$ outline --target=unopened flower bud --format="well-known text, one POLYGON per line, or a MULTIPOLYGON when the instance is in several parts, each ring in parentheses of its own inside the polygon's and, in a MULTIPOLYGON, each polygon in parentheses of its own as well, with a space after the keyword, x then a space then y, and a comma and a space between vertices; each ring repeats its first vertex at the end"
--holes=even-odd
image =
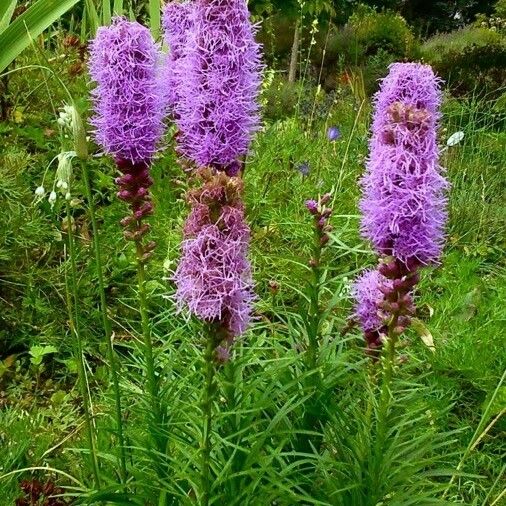
POLYGON ((307 209, 308 209, 311 214, 315 215, 318 211, 318 204, 315 200, 311 199, 312 200, 307 200, 305 203, 307 209))
POLYGON ((120 190, 117 194, 118 198, 122 199, 123 200, 129 200, 132 198, 132 194, 130 191, 126 190, 120 190))

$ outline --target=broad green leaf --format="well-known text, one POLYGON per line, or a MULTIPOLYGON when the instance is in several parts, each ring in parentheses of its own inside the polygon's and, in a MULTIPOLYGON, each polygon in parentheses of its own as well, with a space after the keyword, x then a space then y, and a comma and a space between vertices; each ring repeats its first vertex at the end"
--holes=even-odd
POLYGON ((149 6, 150 26, 152 34, 155 40, 157 40, 159 36, 160 32, 161 20, 161 0, 149 0, 149 6))
POLYGON ((0 4, 0 34, 8 27, 15 9, 17 5, 17 0, 6 0, 4 4, 0 4))
POLYGON ((21 15, 14 20, 0 35, 0 73, 4 71, 7 67, 25 48, 29 46, 32 40, 38 36, 61 16, 72 7, 80 0, 39 0, 21 15))

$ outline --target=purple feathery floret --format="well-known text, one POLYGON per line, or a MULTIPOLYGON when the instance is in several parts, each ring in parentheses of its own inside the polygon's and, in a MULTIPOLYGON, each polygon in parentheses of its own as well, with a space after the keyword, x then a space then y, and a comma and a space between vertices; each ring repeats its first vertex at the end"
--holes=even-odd
POLYGON ((384 324, 384 319, 381 314, 380 309, 380 304, 384 301, 385 297, 383 291, 379 288, 387 289, 392 286, 392 281, 383 276, 378 270, 367 270, 357 278, 352 288, 352 295, 355 300, 355 317, 357 318, 364 333, 378 331, 384 324))
POLYGON ((187 54, 189 33, 191 33, 192 25, 192 15, 194 3, 187 1, 183 2, 175 1, 171 1, 164 7, 162 23, 163 24, 165 41, 169 47, 169 53, 166 60, 165 66, 164 87, 166 95, 166 100, 168 108, 173 117, 177 118, 179 116, 177 110, 179 103, 180 94, 185 91, 186 83, 186 77, 184 73, 184 67, 181 63, 187 54))
POLYGON ((121 17, 115 17, 111 26, 99 28, 90 48, 90 73, 97 86, 92 92, 94 102, 95 116, 92 120, 95 130, 96 139, 106 152, 114 157, 117 162, 127 161, 133 164, 149 164, 156 152, 157 146, 163 132, 163 102, 157 77, 157 66, 159 59, 159 51, 148 29, 136 22, 130 22, 121 17))
POLYGON ((187 305, 190 311, 204 321, 220 321, 234 338, 241 335, 246 329, 250 321, 253 296, 250 264, 247 259, 249 236, 249 229, 244 220, 244 212, 242 207, 223 206, 217 223, 210 223, 205 219, 206 224, 199 226, 202 222, 202 208, 194 208, 188 219, 185 230, 187 237, 182 244, 182 258, 174 276, 177 286, 177 299, 180 306, 187 305))
POLYGON ((185 91, 179 94, 178 120, 180 152, 200 167, 210 166, 226 172, 232 163, 235 172, 237 159, 247 153, 252 134, 259 128, 259 112, 256 100, 261 82, 260 46, 255 41, 255 28, 250 21, 246 0, 195 0, 191 17, 192 30, 188 40, 187 56, 181 59, 179 71, 186 77, 181 84, 185 91))
POLYGON ((444 227, 446 220, 446 200, 444 192, 448 184, 442 174, 437 143, 437 128, 440 115, 438 111, 441 99, 440 81, 434 74, 430 66, 414 63, 395 63, 390 66, 388 75, 383 81, 375 99, 375 110, 367 169, 362 181, 363 195, 360 206, 363 215, 362 224, 362 233, 373 245, 379 254, 390 255, 407 264, 428 264, 437 262, 441 254, 444 238, 444 227))

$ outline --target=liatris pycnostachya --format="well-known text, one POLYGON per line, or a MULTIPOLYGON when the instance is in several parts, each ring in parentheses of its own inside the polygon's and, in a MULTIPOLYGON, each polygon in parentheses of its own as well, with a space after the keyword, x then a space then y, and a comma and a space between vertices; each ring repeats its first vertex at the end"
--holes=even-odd
POLYGON ((189 200, 192 207, 190 214, 185 223, 182 250, 182 258, 174 276, 177 287, 176 297, 180 306, 186 305, 193 314, 204 321, 217 324, 218 331, 216 337, 216 359, 224 361, 228 358, 229 348, 235 338, 241 335, 246 329, 250 321, 253 295, 251 271, 247 256, 250 232, 244 218, 244 207, 241 200, 242 182, 239 177, 230 177, 222 172, 216 172, 211 169, 203 169, 198 173, 204 184, 199 188, 189 192, 189 200))
MULTIPOLYGON (((437 128, 440 115, 439 108, 441 99, 440 82, 429 66, 415 63, 397 63, 390 66, 389 74, 383 81, 375 98, 375 111, 366 173, 361 182, 363 194, 360 204, 362 215, 362 232, 382 258, 378 272, 389 281, 387 290, 384 283, 379 283, 385 291, 382 309, 385 315, 384 321, 391 333, 398 335, 405 329, 414 313, 412 291, 418 280, 418 271, 422 266, 437 263, 440 257, 444 241, 444 228, 446 220, 446 202, 445 191, 448 185, 439 162, 439 152, 437 144, 437 128)), ((357 289, 356 295, 359 299, 365 292, 357 289)), ((372 282, 372 275, 365 278, 372 282)))
POLYGON ((118 197, 129 204, 131 213, 121 220, 125 238, 135 242, 137 264, 139 311, 141 316, 147 384, 152 414, 149 423, 151 439, 160 454, 166 451, 164 438, 157 426, 161 424, 161 411, 158 396, 158 384, 155 372, 155 365, 147 305, 147 298, 145 286, 145 263, 153 253, 155 243, 142 241, 150 226, 142 221, 153 211, 149 188, 153 183, 149 170, 163 132, 164 99, 158 77, 160 56, 158 47, 153 40, 149 30, 136 22, 130 22, 120 17, 115 17, 110 27, 100 27, 91 45, 90 58, 90 73, 97 85, 93 92, 95 115, 91 122, 95 128, 95 137, 106 153, 113 157, 122 176, 115 179, 119 188, 118 197))
MULTIPOLYGON (((318 251, 328 243, 329 239, 328 233, 333 230, 332 226, 329 224, 329 220, 332 214, 332 209, 325 206, 331 201, 331 194, 328 193, 316 200, 311 199, 304 202, 307 209, 314 218, 316 237, 316 247, 318 251)), ((313 266, 318 264, 315 257, 313 257, 309 263, 313 266)), ((319 254, 314 256, 319 256, 319 254)))
POLYGON ((375 109, 369 155, 366 173, 361 182, 363 195, 360 205, 362 213, 362 233, 373 245, 378 254, 393 257, 407 265, 436 263, 440 256, 444 240, 444 228, 446 220, 446 200, 444 192, 448 185, 442 174, 437 143, 437 128, 440 115, 438 108, 441 100, 440 81, 434 74, 430 66, 413 63, 397 63, 390 66, 389 74, 383 81, 374 101, 375 109))
POLYGON ((189 159, 198 167, 213 167, 219 170, 224 170, 231 176, 237 175, 241 166, 239 159, 246 154, 253 134, 259 127, 259 116, 257 98, 261 81, 260 46, 255 41, 255 28, 250 19, 246 0, 195 0, 189 22, 191 27, 187 41, 186 56, 179 61, 175 72, 185 79, 178 79, 176 94, 178 98, 177 115, 179 149, 182 155, 189 159))
MULTIPOLYGON (((141 221, 154 210, 148 188, 154 183, 149 174, 149 169, 163 132, 163 100, 158 75, 159 51, 148 29, 135 22, 130 22, 120 17, 115 17, 110 27, 100 27, 95 38, 91 43, 90 60, 90 75, 97 85, 92 92, 95 114, 92 119, 97 143, 102 146, 105 152, 113 157, 122 175, 115 180, 119 188, 118 197, 130 205, 131 213, 121 221, 126 238, 140 243, 144 235, 149 229, 149 225, 141 221)), ((149 243, 143 246, 142 257, 147 260, 155 244, 149 243)))

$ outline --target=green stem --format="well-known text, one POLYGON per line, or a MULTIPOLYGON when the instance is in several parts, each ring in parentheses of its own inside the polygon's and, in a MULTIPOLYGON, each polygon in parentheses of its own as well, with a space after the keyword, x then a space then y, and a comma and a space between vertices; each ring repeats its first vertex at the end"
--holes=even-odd
POLYGON ((211 439, 213 415, 213 403, 216 390, 215 381, 215 365, 214 360, 215 338, 213 327, 211 327, 208 333, 206 347, 204 356, 205 368, 205 384, 204 397, 202 407, 204 418, 204 425, 202 449, 202 506, 208 506, 209 504, 211 486, 210 471, 210 457, 212 449, 212 439, 211 439))
POLYGON ((137 268, 139 307, 140 311, 144 346, 143 347, 146 368, 147 380, 147 387, 152 413, 152 418, 150 426, 151 435, 156 447, 160 452, 164 452, 165 449, 159 438, 159 432, 161 421, 161 412, 158 397, 158 383, 156 379, 152 340, 147 307, 147 299, 145 287, 145 267, 143 258, 143 249, 140 241, 136 241, 137 268))
POLYGON ((111 324, 107 311, 107 305, 105 293, 105 285, 104 281, 100 242, 94 207, 93 198, 87 164, 84 161, 81 165, 86 190, 86 194, 88 201, 88 206, 92 227, 94 252, 100 299, 101 311, 108 356, 110 364, 115 402, 116 427, 120 450, 120 471, 121 481, 124 483, 127 477, 126 462, 126 448, 123 427, 121 396, 118 377, 118 363, 116 354, 113 346, 111 324))
POLYGON ((394 313, 388 326, 388 334, 386 346, 386 352, 384 364, 384 368, 380 401, 380 406, 382 410, 387 410, 391 399, 391 386, 395 357, 395 352, 398 335, 395 331, 398 321, 398 315, 394 313))
POLYGON ((78 372, 80 386, 83 399, 83 407, 93 473, 97 488, 100 488, 99 468, 97 454, 94 431, 90 406, 90 394, 86 378, 85 366, 83 352, 83 346, 81 338, 78 314, 77 313, 78 302, 77 287, 77 271, 75 257, 75 250, 72 229, 72 223, 69 203, 66 201, 68 236, 68 240, 71 268, 71 272, 70 281, 71 285, 69 290, 67 276, 66 279, 66 299, 71 333, 75 336, 78 372), (76 312, 74 317, 72 308, 76 312), (73 296, 73 302, 71 296, 71 291, 73 296))
POLYGON ((392 398, 391 388, 395 358, 396 344, 399 336, 395 330, 397 326, 399 315, 394 314, 391 319, 388 325, 387 339, 385 353, 383 359, 383 373, 376 425, 375 447, 374 448, 375 454, 373 470, 371 474, 373 480, 372 491, 376 491, 381 489, 380 484, 375 481, 382 478, 381 470, 384 454, 388 423, 388 414, 389 408, 392 398))
POLYGON ((308 317, 309 319, 307 328, 308 338, 308 367, 312 372, 318 364, 318 341, 321 315, 319 302, 320 294, 320 280, 321 276, 320 267, 322 250, 321 243, 321 235, 315 226, 315 242, 313 250, 313 254, 312 279, 310 289, 310 309, 308 317))

